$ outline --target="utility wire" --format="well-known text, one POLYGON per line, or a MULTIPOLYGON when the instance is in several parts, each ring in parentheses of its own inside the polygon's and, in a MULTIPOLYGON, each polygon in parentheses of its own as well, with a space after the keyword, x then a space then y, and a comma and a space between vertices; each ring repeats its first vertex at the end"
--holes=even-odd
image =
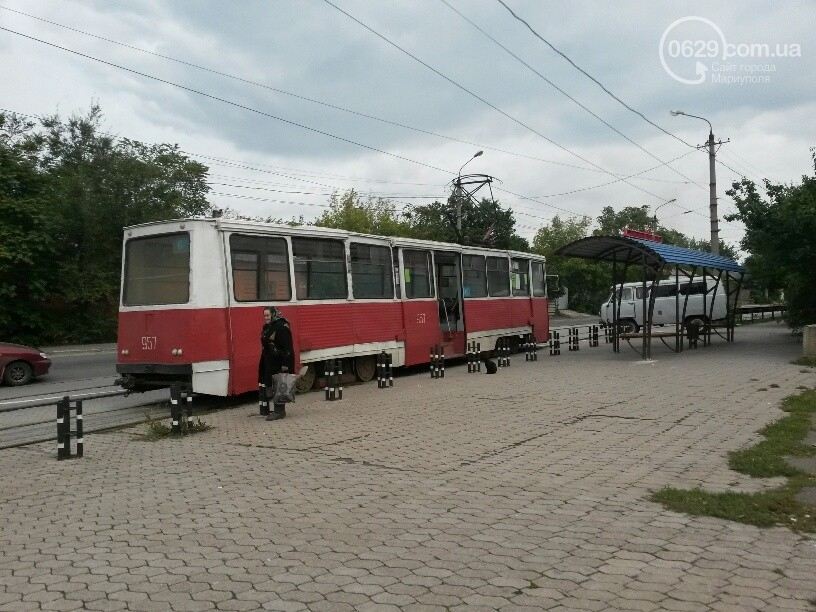
MULTIPOLYGON (((664 128, 650 119, 641 112, 631 106, 611 91, 600 81, 573 61, 571 58, 538 33, 530 24, 530 23, 516 13, 512 8, 508 6, 504 0, 495 0, 501 5, 518 21, 524 25, 536 38, 540 40, 577 70, 593 82, 612 98, 625 108, 665 134, 689 147, 698 148, 689 142, 664 128)), ((720 160, 714 160, 739 176, 745 175, 735 170, 720 160)))
POLYGON ((446 0, 439 0, 446 6, 510 56, 576 105, 634 146, 655 160, 662 163, 679 176, 707 191, 708 187, 701 184, 669 165, 670 162, 666 162, 597 114, 531 65, 498 40, 476 23, 452 5, 446 0))
POLYGON ((669 131, 664 128, 650 119, 641 112, 631 106, 612 92, 601 82, 577 64, 568 56, 549 41, 540 35, 527 21, 520 16, 502 0, 495 0, 500 4, 518 21, 525 25, 531 33, 564 59, 577 70, 592 81, 606 93, 625 108, 638 116, 645 121, 665 134, 694 149, 695 146, 669 131))
POLYGON ((87 54, 8 28, 0 26, 0 30, 5 31, 30 40, 112 67, 167 85, 243 110, 324 136, 403 161, 452 175, 456 173, 445 169, 381 149, 291 120, 212 94, 118 64, 87 54))
POLYGON ((304 101, 375 121, 453 142, 464 144, 481 149, 490 150, 517 157, 549 164, 589 171, 598 172, 596 169, 569 163, 546 159, 450 136, 384 118, 278 88, 259 82, 168 55, 152 51, 113 39, 99 35, 25 12, 0 5, 0 10, 4 10, 112 44, 222 77, 304 101))
MULTIPOLYGON (((456 87, 494 110, 514 123, 520 126, 567 153, 615 178, 621 178, 620 176, 550 138, 539 131, 503 110, 483 97, 454 80, 421 59, 352 15, 335 4, 330 0, 322 0, 327 4, 379 38, 456 87)), ((659 200, 664 201, 668 199, 661 196, 623 179, 630 186, 659 200)))
POLYGON ((569 195, 594 189, 614 184, 622 181, 625 179, 633 178, 641 174, 652 171, 656 169, 683 158, 695 152, 693 151, 687 151, 687 152, 670 160, 662 162, 662 163, 637 173, 633 174, 611 181, 581 188, 578 188, 563 192, 540 195, 535 196, 539 198, 545 198, 569 195))

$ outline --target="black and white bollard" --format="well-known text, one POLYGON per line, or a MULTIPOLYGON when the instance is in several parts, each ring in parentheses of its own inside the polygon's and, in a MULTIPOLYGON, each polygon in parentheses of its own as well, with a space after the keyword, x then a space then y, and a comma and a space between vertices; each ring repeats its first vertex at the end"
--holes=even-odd
POLYGON ((385 388, 393 387, 392 354, 387 354, 383 351, 378 355, 377 364, 378 388, 384 389, 385 388))
POLYGON ((184 410, 188 432, 190 431, 193 425, 192 406, 192 390, 186 387, 181 389, 180 400, 181 406, 184 410))
POLYGON ((533 335, 534 334, 528 334, 525 339, 524 347, 525 349, 525 361, 537 361, 537 349, 538 351, 537 343, 533 335))
POLYGON ((73 402, 73 407, 69 396, 65 396, 57 402, 57 456, 58 460, 68 459, 72 457, 71 448, 71 437, 73 433, 76 437, 76 453, 74 456, 78 458, 84 456, 84 445, 83 408, 81 399, 73 402), (75 411, 76 418, 75 425, 76 429, 72 432, 71 427, 71 410, 75 411))
POLYGON ((70 456, 70 411, 69 407, 70 403, 69 397, 66 396, 57 402, 57 456, 58 460, 62 460, 70 456))
POLYGON ((497 367, 510 367, 510 346, 509 339, 501 337, 497 343, 497 367))
POLYGON ((265 384, 259 382, 259 389, 258 393, 259 397, 259 412, 260 416, 265 416, 269 414, 269 403, 267 395, 267 388, 265 384))
POLYGON ((338 359, 328 359, 325 363, 325 375, 326 379, 325 398, 328 401, 337 401, 343 399, 343 389, 341 380, 342 374, 342 360, 338 359))
POLYGON ((474 373, 481 372, 481 354, 480 342, 472 341, 468 343, 467 353, 468 367, 468 373, 474 373))
POLYGON ((430 355, 431 361, 430 367, 431 377, 434 379, 445 378, 445 366, 444 347, 441 345, 435 345, 431 347, 430 355))
POLYGON ((568 351, 577 351, 580 349, 579 342, 579 330, 577 327, 569 328, 569 332, 568 351))
POLYGON ((599 347, 599 330, 597 324, 589 327, 590 336, 589 341, 589 347, 599 347))
POLYGON ((181 434, 181 416, 182 416, 180 403, 181 395, 181 390, 179 384, 175 384, 170 386, 170 400, 171 432, 176 435, 181 434))
POLYGON ((560 332, 556 330, 550 332, 550 356, 558 356, 561 354, 560 349, 560 332))

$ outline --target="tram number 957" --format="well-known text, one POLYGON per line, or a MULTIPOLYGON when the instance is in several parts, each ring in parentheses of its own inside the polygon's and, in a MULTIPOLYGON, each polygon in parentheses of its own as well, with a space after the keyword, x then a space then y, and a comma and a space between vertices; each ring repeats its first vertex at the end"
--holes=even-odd
POLYGON ((151 351, 156 349, 157 343, 157 337, 153 336, 141 336, 141 343, 142 349, 146 351, 151 351))

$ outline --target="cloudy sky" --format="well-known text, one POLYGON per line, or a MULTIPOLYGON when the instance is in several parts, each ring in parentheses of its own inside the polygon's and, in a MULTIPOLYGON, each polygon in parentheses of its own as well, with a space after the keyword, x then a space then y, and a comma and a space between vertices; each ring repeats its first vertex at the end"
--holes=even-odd
MULTIPOLYGON (((521 234, 528 237, 555 215, 597 215, 603 206, 648 205, 653 209, 674 198, 657 213, 661 223, 704 239, 708 237, 708 159, 689 145, 704 143, 709 126, 694 118, 669 116, 670 108, 709 118, 717 138, 730 141, 719 150, 717 172, 721 216, 733 207, 724 190, 741 175, 791 183, 812 170, 809 148, 816 144, 815 56, 808 36, 816 19, 816 4, 809 2, 617 2, 613 4, 506 0, 506 5, 531 26, 540 39, 497 0, 349 0, 159 1, 0 0, 0 26, 141 73, 133 73, 0 29, 0 107, 34 115, 84 112, 94 101, 103 107, 107 131, 145 141, 172 142, 210 166, 214 202, 248 214, 316 217, 332 191, 353 187, 365 194, 390 196, 400 205, 446 198, 450 181, 477 149, 486 151, 465 169, 498 178, 496 198, 516 211, 521 234), (625 107, 546 44, 554 46, 617 97, 660 128, 625 107), (185 90, 144 75, 182 85, 185 90)), ((730 243, 740 240, 741 227, 723 223, 721 236, 730 243)))

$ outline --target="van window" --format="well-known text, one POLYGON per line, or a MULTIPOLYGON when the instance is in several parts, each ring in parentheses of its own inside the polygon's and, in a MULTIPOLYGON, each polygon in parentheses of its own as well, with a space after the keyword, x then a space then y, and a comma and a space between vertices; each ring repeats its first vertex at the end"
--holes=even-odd
POLYGON ((487 281, 485 263, 485 257, 474 255, 462 255, 463 279, 463 297, 468 298, 479 298, 487 296, 487 281))
POLYGON ((532 264, 532 283, 533 296, 538 297, 546 297, 546 289, 545 270, 543 262, 534 262, 532 264))
POLYGON ((676 288, 677 289, 676 285, 672 284, 667 284, 663 285, 658 285, 655 290, 655 298, 675 297, 677 294, 676 288))
POLYGON ((282 238, 262 237, 232 234, 230 240, 233 286, 233 294, 236 301, 287 301, 291 299, 288 253, 286 241, 282 238))
POLYGON ((344 242, 337 240, 292 237, 292 245, 297 299, 302 300, 333 299, 344 299, 348 297, 344 242))
POLYGON ((417 298, 428 298, 433 296, 433 286, 431 274, 430 256, 430 252, 426 251, 410 250, 403 250, 404 285, 406 298, 412 299, 417 298))
POLYGON ((392 299, 394 293, 393 289, 392 260, 389 247, 358 243, 351 243, 350 250, 351 256, 352 290, 355 298, 381 299, 392 299))
POLYGON ((703 295, 706 291, 706 284, 703 282, 696 282, 689 284, 681 285, 681 295, 703 295))
POLYGON ((512 267, 512 294, 515 296, 529 296, 529 260, 523 259, 518 259, 514 258, 511 263, 512 267))
POLYGON ((621 300, 624 301, 631 301, 634 299, 633 295, 633 291, 631 287, 625 287, 627 288, 623 288, 621 300))
POLYGON ((508 260, 503 257, 487 257, 486 262, 487 268, 488 292, 491 297, 505 297, 510 295, 509 279, 508 260))

